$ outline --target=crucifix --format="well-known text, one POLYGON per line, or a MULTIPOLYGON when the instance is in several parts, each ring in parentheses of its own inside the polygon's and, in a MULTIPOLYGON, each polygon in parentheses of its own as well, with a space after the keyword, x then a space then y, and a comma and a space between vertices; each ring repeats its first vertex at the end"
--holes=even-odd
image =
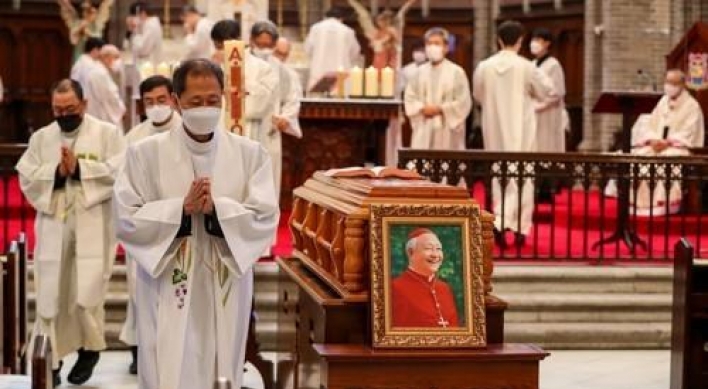
POLYGON ((441 316, 438 321, 437 324, 444 328, 448 327, 449 323, 447 320, 446 320, 441 316))

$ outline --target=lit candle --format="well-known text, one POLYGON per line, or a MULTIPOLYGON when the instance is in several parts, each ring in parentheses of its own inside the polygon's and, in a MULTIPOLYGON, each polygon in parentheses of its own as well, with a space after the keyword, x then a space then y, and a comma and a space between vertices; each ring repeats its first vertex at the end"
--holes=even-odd
POLYGON ((154 65, 150 62, 148 61, 143 63, 140 67, 140 72, 142 79, 145 79, 150 77, 154 75, 155 74, 155 70, 154 65))
POLYGON ((346 71, 341 67, 339 67, 337 71, 336 92, 336 96, 340 98, 344 98, 345 96, 345 89, 346 71))
POLYGON ((363 70, 356 66, 350 70, 349 78, 350 86, 350 93, 349 91, 350 96, 359 97, 363 96, 363 70))
POLYGON ((170 67, 166 62, 162 62, 157 66, 156 71, 157 74, 165 77, 169 77, 171 76, 170 67))
POLYGON ((395 73, 393 69, 388 66, 381 70, 381 93, 380 93, 382 97, 392 98, 394 96, 395 78, 395 73))
POLYGON ((244 61, 245 55, 245 46, 243 41, 233 40, 228 40, 224 42, 224 61, 223 66, 224 70, 225 84, 227 89, 226 98, 226 106, 225 125, 227 129, 240 135, 244 135, 244 125, 243 114, 245 111, 245 65, 244 61))
POLYGON ((379 97, 379 71, 372 66, 367 68, 365 72, 365 97, 379 97))

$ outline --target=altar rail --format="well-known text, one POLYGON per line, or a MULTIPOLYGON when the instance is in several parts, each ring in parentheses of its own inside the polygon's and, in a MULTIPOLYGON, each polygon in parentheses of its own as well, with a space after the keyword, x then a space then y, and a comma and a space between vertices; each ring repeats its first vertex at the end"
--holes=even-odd
MULTIPOLYGON (((495 260, 567 261, 606 264, 614 262, 668 262, 672 260, 672 246, 682 236, 692 243, 698 254, 708 247, 708 234, 704 233, 703 196, 703 179, 708 176, 708 158, 697 156, 659 158, 630 155, 591 153, 507 153, 472 150, 461 151, 417 150, 406 149, 399 152, 399 167, 416 171, 432 181, 467 186, 472 194, 488 210, 492 210, 492 182, 500 183, 503 198, 508 183, 533 185, 535 193, 541 187, 555 189, 555 193, 547 202, 539 202, 538 193, 534 194, 534 207, 533 228, 523 244, 516 245, 512 234, 507 234, 508 247, 495 246, 495 260), (666 203, 665 208, 643 215, 631 206, 627 220, 628 230, 637 232, 638 237, 646 242, 646 247, 629 248, 624 243, 614 242, 593 248, 597 241, 608 237, 615 233, 621 211, 617 199, 606 194, 608 186, 629 181, 628 202, 636 204, 640 185, 646 185, 653 202, 656 185, 674 186, 682 195, 679 213, 661 215, 669 210, 670 204, 666 203)), ((520 215, 513 226, 499 226, 516 230, 520 223, 520 215)))

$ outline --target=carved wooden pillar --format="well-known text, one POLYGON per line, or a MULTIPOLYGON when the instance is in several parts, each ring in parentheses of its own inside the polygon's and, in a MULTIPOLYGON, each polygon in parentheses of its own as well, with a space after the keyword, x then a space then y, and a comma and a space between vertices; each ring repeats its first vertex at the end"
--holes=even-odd
POLYGON ((364 291, 364 280, 365 268, 369 258, 358 254, 368 252, 365 247, 366 235, 365 220, 350 218, 346 220, 345 235, 344 241, 346 256, 344 260, 344 270, 343 279, 346 289, 355 293, 364 291))

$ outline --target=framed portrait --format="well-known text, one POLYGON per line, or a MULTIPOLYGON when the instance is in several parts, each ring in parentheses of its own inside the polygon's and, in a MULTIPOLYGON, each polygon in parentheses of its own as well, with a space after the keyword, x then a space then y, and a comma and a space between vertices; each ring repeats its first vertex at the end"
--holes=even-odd
POLYGON ((483 244, 481 220, 481 210, 474 204, 432 205, 379 204, 371 206, 370 240, 371 250, 371 309, 373 346, 381 348, 477 348, 486 346, 484 292, 482 277, 483 265, 483 244))

